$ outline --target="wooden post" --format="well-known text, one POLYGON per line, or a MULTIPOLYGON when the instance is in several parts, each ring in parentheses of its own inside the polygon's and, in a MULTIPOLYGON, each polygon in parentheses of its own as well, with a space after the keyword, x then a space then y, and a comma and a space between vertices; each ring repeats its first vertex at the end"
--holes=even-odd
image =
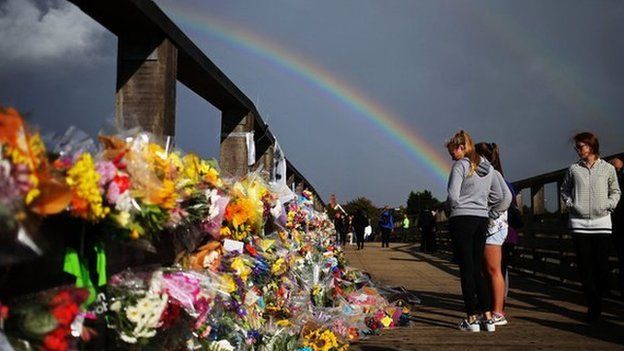
POLYGON ((257 160, 253 168, 255 172, 256 171, 262 169, 262 175, 265 180, 269 181, 271 176, 271 172, 273 168, 274 154, 274 145, 267 136, 256 136, 256 150, 257 160))
POLYGON ((246 133, 253 131, 254 117, 252 113, 231 110, 229 111, 222 111, 221 132, 220 159, 220 167, 225 174, 237 178, 242 178, 249 172, 248 159, 248 154, 246 138, 246 133))
POLYGON ((532 215, 538 215, 543 214, 545 211, 544 184, 540 184, 531 187, 531 199, 532 215))
POLYGON ((137 127, 160 136, 175 136, 175 113, 176 91, 177 61, 177 49, 170 41, 160 34, 145 32, 119 33, 118 48, 117 81, 116 98, 116 119, 118 124, 125 128, 137 127))
POLYGON ((523 202, 522 191, 524 189, 519 189, 517 192, 516 198, 513 200, 515 200, 519 210, 521 214, 524 214, 524 206, 523 202))

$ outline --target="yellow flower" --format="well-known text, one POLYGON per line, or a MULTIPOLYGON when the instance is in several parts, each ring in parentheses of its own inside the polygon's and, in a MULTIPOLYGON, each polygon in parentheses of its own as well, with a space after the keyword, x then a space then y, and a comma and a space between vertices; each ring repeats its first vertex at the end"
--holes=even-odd
POLYGON ((224 290, 228 293, 233 293, 236 289, 236 285, 235 281, 232 276, 228 274, 223 274, 222 279, 221 285, 223 289, 224 290))
POLYGON ((235 257, 237 258, 234 258, 231 264, 231 268, 235 270, 236 274, 244 281, 242 282, 246 282, 249 275, 251 274, 252 270, 245 264, 244 260, 240 257, 235 257))
POLYGON ((82 218, 92 221, 97 221, 106 217, 109 212, 109 208, 104 206, 98 183, 100 176, 97 172, 91 155, 87 153, 83 153, 78 158, 75 164, 68 170, 67 175, 66 182, 72 190, 74 197, 72 201, 72 212, 82 218))
POLYGON ((287 269, 287 265, 284 259, 282 258, 278 258, 273 264, 271 268, 271 273, 275 275, 281 275, 285 273, 287 269))
POLYGON ((162 186, 159 190, 156 204, 161 206, 166 209, 171 209, 175 207, 177 198, 177 194, 175 184, 174 182, 168 179, 166 179, 162 182, 162 186))

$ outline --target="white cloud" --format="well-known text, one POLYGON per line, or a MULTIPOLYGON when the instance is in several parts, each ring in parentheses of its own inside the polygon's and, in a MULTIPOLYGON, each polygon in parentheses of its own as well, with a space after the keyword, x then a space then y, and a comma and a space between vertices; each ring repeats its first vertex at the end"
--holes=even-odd
POLYGON ((65 1, 59 2, 47 2, 45 10, 39 7, 31 0, 8 0, 4 3, 0 2, 0 65, 32 65, 51 64, 69 60, 74 64, 85 64, 96 57, 98 46, 104 37, 105 29, 75 6, 65 1))

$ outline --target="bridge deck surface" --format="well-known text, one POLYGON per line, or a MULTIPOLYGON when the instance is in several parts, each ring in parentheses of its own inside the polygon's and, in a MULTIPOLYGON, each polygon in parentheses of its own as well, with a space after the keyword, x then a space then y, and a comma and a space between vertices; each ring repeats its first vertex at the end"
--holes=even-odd
POLYGON ((583 322, 585 309, 582 304, 582 295, 577 291, 515 275, 510 276, 511 286, 507 307, 509 325, 498 327, 495 333, 467 333, 458 331, 455 326, 464 314, 457 266, 451 263, 445 257, 420 253, 416 245, 392 243, 390 248, 381 249, 378 243, 368 243, 362 252, 349 247, 346 252, 349 264, 369 272, 377 282, 394 286, 403 286, 420 297, 423 303, 412 310, 415 320, 410 327, 384 331, 382 335, 373 337, 353 345, 352 349, 357 351, 396 350, 461 350, 465 349, 520 350, 624 350, 624 306, 611 300, 606 303, 602 321, 594 325, 588 325, 583 322))

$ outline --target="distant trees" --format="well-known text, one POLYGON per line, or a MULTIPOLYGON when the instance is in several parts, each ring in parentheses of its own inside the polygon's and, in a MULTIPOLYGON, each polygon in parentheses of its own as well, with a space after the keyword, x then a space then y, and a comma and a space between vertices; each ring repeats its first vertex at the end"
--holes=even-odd
POLYGON ((350 214, 354 214, 360 209, 364 210, 371 222, 372 223, 376 223, 378 219, 381 212, 372 202, 371 200, 365 197, 359 197, 346 203, 343 207, 346 212, 350 214))
POLYGON ((410 215, 418 215, 423 209, 432 208, 437 206, 442 203, 436 198, 432 194, 429 190, 427 190, 417 192, 411 191, 408 197, 407 201, 407 205, 406 212, 410 215))

